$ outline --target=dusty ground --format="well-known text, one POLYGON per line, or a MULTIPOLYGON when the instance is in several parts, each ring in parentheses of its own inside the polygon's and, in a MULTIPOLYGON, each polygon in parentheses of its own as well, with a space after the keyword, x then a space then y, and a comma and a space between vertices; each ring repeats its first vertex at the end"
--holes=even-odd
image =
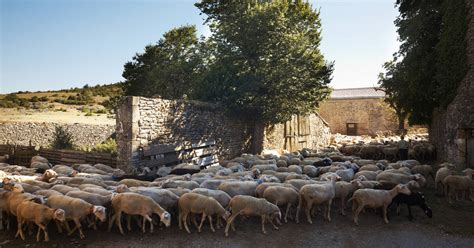
POLYGON ((86 240, 80 240, 77 236, 69 237, 60 236, 56 233, 54 225, 50 227, 51 233, 51 243, 36 243, 33 236, 28 237, 26 241, 14 239, 14 232, 0 232, 0 246, 5 247, 70 247, 74 246, 95 247, 253 247, 314 247, 318 246, 335 247, 474 247, 474 205, 465 203, 451 208, 441 199, 430 192, 427 194, 428 204, 433 208, 434 218, 429 220, 420 209, 414 208, 415 220, 411 222, 406 218, 407 211, 404 207, 399 217, 392 210, 390 224, 384 224, 382 218, 370 211, 361 216, 359 228, 352 224, 350 215, 345 217, 336 213, 336 209, 333 209, 333 222, 323 221, 321 215, 317 216, 312 226, 304 221, 300 224, 290 223, 282 226, 279 231, 273 230, 271 226, 267 226, 267 235, 263 235, 260 231, 260 223, 256 218, 236 223, 237 232, 231 232, 229 237, 225 237, 222 229, 212 234, 207 224, 200 235, 193 229, 193 234, 188 234, 184 231, 178 229, 176 222, 170 228, 158 229, 152 234, 148 233, 143 234, 136 229, 122 237, 116 228, 110 234, 105 230, 96 231, 86 230, 86 240))

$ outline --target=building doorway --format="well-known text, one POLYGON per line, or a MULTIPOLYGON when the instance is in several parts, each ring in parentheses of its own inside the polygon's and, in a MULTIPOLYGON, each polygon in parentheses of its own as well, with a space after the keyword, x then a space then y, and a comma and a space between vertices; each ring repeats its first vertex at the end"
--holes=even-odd
POLYGON ((474 168, 474 129, 467 129, 466 132, 466 162, 467 168, 474 168))
POLYGON ((346 126, 346 131, 347 135, 353 136, 357 136, 358 135, 357 130, 357 123, 347 123, 346 126))

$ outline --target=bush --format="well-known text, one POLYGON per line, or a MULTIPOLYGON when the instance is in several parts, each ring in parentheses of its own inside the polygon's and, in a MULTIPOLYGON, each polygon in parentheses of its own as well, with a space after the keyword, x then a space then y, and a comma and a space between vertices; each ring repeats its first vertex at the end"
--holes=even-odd
POLYGON ((67 132, 68 131, 63 128, 64 127, 58 126, 55 128, 54 139, 52 143, 52 148, 57 149, 73 149, 74 145, 72 139, 72 135, 67 132))
POLYGON ((97 145, 90 150, 94 152, 107 153, 116 154, 117 152, 117 144, 115 140, 115 139, 110 138, 100 144, 97 145))
POLYGON ((46 96, 43 96, 37 99, 41 102, 46 102, 50 99, 46 96))
POLYGON ((89 112, 84 115, 86 116, 93 116, 92 112, 89 112))

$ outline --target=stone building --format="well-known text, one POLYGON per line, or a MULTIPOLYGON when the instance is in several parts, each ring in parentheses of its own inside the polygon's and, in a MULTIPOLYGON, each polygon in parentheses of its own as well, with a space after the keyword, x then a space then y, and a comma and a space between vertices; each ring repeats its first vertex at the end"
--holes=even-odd
POLYGON ((319 112, 322 118, 329 124, 332 133, 337 133, 351 135, 375 135, 379 132, 385 132, 390 131, 394 132, 398 130, 398 123, 397 118, 392 109, 384 101, 385 93, 381 91, 377 90, 373 87, 367 87, 363 88, 358 88, 336 89, 332 91, 331 97, 320 105, 319 112))
POLYGON ((446 109, 439 109, 434 112, 434 116, 430 128, 430 140, 436 145, 438 160, 441 162, 446 161, 454 163, 460 168, 469 167, 474 169, 474 76, 474 1, 466 1, 470 10, 470 16, 469 28, 467 33, 468 49, 467 53, 469 66, 469 70, 460 84, 457 90, 457 94, 453 101, 448 105, 446 109))
MULTIPOLYGON (((180 145, 184 143, 193 144, 204 143, 210 140, 216 141, 218 159, 228 159, 239 155, 244 152, 249 152, 250 146, 250 136, 253 128, 239 119, 228 117, 220 107, 212 104, 194 101, 177 101, 158 98, 151 98, 126 96, 117 112, 116 124, 118 167, 127 170, 143 166, 150 167, 149 162, 143 163, 143 149, 156 145, 180 145)), ((328 145, 331 133, 328 126, 316 113, 305 117, 295 116, 289 122, 268 127, 257 132, 261 149, 289 150, 294 151, 305 147, 312 148, 328 145)))

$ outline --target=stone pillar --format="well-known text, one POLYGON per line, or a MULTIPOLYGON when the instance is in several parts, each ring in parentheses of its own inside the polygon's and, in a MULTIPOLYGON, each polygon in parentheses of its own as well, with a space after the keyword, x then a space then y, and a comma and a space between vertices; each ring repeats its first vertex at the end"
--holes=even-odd
POLYGON ((117 112, 116 123, 117 145, 117 150, 118 154, 117 159, 117 167, 129 173, 133 172, 133 170, 138 165, 139 155, 138 149, 140 144, 137 138, 139 129, 138 126, 138 121, 140 116, 139 105, 140 97, 130 96, 125 96, 122 100, 117 112))

